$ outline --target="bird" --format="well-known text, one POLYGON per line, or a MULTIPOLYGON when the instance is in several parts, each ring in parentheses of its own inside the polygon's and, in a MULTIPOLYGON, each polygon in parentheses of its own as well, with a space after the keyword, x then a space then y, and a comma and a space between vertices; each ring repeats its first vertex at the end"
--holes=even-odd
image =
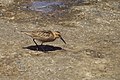
MULTIPOLYGON (((36 30, 32 31, 20 31, 27 35, 31 37, 33 40, 33 41, 35 44, 37 48, 38 51, 39 49, 39 47, 36 41, 36 40, 41 42, 41 45, 43 45, 43 43, 49 42, 53 42, 54 41, 58 38, 59 38, 66 44, 65 40, 63 39, 60 32, 58 31, 44 30, 36 30)), ((42 50, 44 51, 43 47, 42 50)))

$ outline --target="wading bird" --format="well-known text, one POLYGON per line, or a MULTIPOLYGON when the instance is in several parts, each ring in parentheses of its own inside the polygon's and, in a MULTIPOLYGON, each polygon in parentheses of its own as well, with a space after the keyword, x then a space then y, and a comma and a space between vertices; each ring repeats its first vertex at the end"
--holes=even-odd
MULTIPOLYGON (((43 43, 47 42, 51 42, 57 40, 55 39, 59 38, 66 44, 65 40, 61 37, 61 35, 59 31, 52 31, 48 30, 48 31, 45 30, 41 31, 37 30, 35 31, 20 31, 22 32, 29 36, 33 38, 33 42, 36 44, 37 50, 39 50, 39 47, 35 40, 37 40, 41 42, 41 45, 43 45, 43 43)), ((42 49, 43 51, 45 50, 43 49, 42 49)))

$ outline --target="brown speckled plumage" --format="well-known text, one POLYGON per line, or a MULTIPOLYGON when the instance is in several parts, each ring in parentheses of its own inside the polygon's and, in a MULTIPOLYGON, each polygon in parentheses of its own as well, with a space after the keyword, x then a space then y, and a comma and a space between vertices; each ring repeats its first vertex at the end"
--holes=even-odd
POLYGON ((37 30, 39 31, 20 31, 22 32, 29 36, 33 38, 33 40, 36 45, 37 46, 38 46, 36 42, 34 41, 37 40, 41 42, 42 42, 41 45, 46 42, 51 42, 57 39, 58 38, 60 38, 66 45, 66 43, 61 36, 60 32, 56 31, 49 31, 51 30, 46 31, 46 30, 41 31, 37 30))

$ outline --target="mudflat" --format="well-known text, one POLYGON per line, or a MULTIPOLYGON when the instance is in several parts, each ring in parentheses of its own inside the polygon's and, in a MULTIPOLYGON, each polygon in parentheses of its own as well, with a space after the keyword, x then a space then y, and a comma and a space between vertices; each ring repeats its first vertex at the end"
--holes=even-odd
MULTIPOLYGON (((8 5, 1 5, 0 8, 1 9, 0 14, 0 80, 119 80, 120 78, 120 21, 120 0, 101 0, 97 1, 93 0, 88 0, 88 2, 75 2, 73 0, 69 1, 60 0, 66 4, 69 8, 66 10, 59 11, 59 10, 52 13, 44 13, 32 11, 22 10, 21 5, 29 3, 28 1, 22 0, 16 0, 8 5), (64 38, 67 44, 64 44, 61 40, 57 39, 55 42, 45 43, 42 47, 48 52, 44 52, 36 50, 36 46, 33 42, 31 38, 21 33, 21 31, 30 31, 32 30, 48 30, 57 31, 61 32, 62 37, 64 38)), ((37 42, 39 46, 42 43, 37 42)))

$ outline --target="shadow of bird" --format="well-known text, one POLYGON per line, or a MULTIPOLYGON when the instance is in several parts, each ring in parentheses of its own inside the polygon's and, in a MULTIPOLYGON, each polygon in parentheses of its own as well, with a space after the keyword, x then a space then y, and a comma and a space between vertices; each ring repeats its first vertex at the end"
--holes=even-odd
POLYGON ((33 41, 36 45, 37 50, 41 49, 39 48, 40 46, 43 52, 44 51, 46 50, 42 47, 43 45, 43 43, 48 42, 52 42, 56 40, 58 38, 59 38, 66 44, 65 40, 63 39, 60 32, 58 31, 52 31, 48 30, 48 31, 45 30, 41 31, 38 30, 34 31, 20 31, 24 33, 34 39, 33 40, 33 41), (41 43, 41 45, 39 46, 38 45, 36 41, 35 40, 42 42, 41 43))
MULTIPOLYGON (((48 45, 38 45, 39 49, 39 51, 44 51, 42 50, 43 48, 45 52, 46 50, 46 52, 49 51, 50 51, 63 50, 65 50, 60 47, 48 45)), ((36 46, 32 45, 31 46, 23 47, 23 49, 28 49, 36 51, 36 46)))

